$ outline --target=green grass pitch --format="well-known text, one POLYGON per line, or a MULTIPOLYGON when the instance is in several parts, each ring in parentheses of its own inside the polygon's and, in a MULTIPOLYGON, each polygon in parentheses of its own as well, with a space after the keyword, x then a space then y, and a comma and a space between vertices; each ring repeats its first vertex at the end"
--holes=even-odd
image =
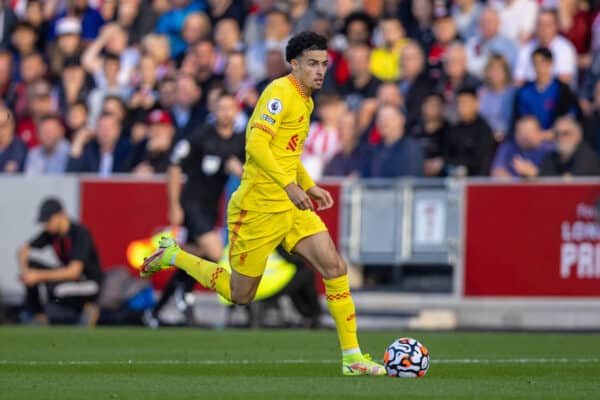
POLYGON ((431 351, 431 365, 427 376, 418 380, 383 377, 341 377, 336 335, 333 331, 263 331, 241 330, 210 331, 195 329, 109 329, 0 327, 0 399, 86 399, 245 399, 484 399, 600 399, 600 334, 556 334, 369 332, 360 334, 362 348, 381 360, 385 347, 399 336, 410 336, 421 340, 431 351))

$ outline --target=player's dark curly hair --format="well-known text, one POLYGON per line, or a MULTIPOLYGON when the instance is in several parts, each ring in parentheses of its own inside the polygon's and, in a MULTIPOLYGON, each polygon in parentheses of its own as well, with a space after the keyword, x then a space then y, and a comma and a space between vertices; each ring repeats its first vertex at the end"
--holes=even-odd
POLYGON ((311 31, 303 31, 292 37, 289 41, 286 47, 286 59, 288 62, 302 55, 305 50, 327 50, 327 39, 323 36, 311 31))

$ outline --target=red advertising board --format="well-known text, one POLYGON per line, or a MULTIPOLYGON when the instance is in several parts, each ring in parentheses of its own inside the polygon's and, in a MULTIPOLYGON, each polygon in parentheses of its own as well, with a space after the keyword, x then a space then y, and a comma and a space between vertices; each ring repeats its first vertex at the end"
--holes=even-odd
MULTIPOLYGON (((142 181, 131 179, 116 180, 82 179, 81 184, 80 207, 81 221, 90 229, 101 257, 101 261, 104 268, 119 265, 127 265, 126 252, 127 247, 132 241, 145 239, 168 225, 167 216, 167 199, 165 182, 159 181, 142 181)), ((330 191, 336 204, 334 208, 319 213, 329 230, 333 239, 337 244, 339 219, 339 202, 340 187, 334 183, 322 186, 330 191)), ((161 288, 169 274, 169 270, 156 275, 153 280, 157 287, 161 288)), ((322 286, 319 279, 317 283, 322 286)))
POLYGON ((600 197, 600 184, 532 184, 490 185, 469 184, 467 188, 466 239, 464 281, 464 295, 470 296, 600 296, 600 227, 597 221, 596 204, 600 197))

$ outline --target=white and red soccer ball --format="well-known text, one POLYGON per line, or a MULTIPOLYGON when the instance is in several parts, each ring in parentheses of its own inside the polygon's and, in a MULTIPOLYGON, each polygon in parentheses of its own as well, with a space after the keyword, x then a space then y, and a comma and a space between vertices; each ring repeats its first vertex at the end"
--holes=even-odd
POLYGON ((417 378, 425 375, 429 367, 429 363, 430 359, 429 352, 425 346, 415 339, 411 338, 399 338, 389 346, 384 354, 384 363, 387 374, 391 377, 402 377, 417 378))

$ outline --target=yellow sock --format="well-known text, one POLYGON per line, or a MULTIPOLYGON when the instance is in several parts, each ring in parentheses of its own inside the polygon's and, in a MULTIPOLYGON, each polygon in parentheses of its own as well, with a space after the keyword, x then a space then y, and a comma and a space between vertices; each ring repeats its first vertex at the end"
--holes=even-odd
POLYGON ((180 249, 175 256, 175 266, 186 271, 189 275, 193 277, 204 287, 215 291, 227 300, 231 302, 230 274, 227 270, 215 263, 193 255, 180 249))
POLYGON ((342 352, 359 349, 357 334, 355 311, 354 303, 350 293, 349 284, 347 274, 339 277, 327 280, 323 279, 325 285, 327 302, 330 313, 335 321, 340 345, 342 352))

